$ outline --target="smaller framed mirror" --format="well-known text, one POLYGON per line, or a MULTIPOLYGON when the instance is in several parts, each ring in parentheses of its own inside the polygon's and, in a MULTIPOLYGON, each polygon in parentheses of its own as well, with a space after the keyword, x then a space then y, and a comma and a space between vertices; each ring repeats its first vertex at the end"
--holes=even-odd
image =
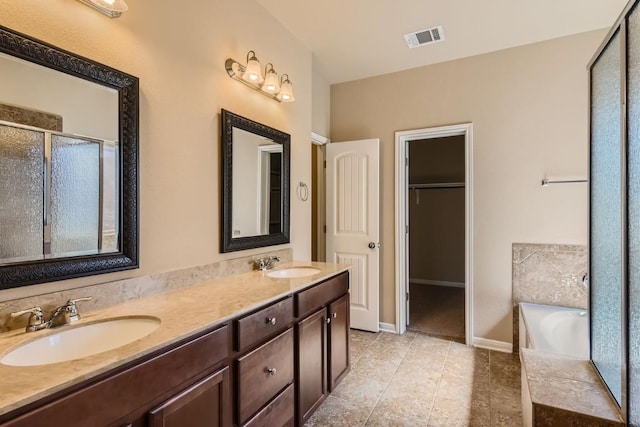
POLYGON ((222 127, 222 209, 221 252, 227 252, 289 243, 290 191, 290 135, 223 109, 221 113, 222 127))

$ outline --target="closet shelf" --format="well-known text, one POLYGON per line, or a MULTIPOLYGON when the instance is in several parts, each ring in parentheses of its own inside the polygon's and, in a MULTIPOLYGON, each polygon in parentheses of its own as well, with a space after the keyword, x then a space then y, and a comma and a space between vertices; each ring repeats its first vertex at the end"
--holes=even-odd
POLYGON ((465 188, 465 182, 443 182, 441 183, 436 183, 414 184, 409 184, 409 190, 431 189, 444 188, 465 188))

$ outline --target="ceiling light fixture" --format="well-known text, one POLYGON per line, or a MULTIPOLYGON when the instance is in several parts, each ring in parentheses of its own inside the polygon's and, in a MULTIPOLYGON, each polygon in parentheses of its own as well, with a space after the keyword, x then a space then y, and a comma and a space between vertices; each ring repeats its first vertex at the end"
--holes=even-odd
POLYGON ((280 79, 279 79, 272 63, 268 63, 265 67, 263 76, 262 71, 262 67, 253 50, 247 53, 247 65, 245 66, 230 58, 225 61, 225 69, 230 77, 271 98, 279 102, 292 102, 296 99, 293 94, 293 87, 288 75, 284 73, 280 79))
POLYGON ((128 7, 125 0, 77 0, 108 16, 111 18, 115 18, 119 17, 122 13, 128 10, 128 7))

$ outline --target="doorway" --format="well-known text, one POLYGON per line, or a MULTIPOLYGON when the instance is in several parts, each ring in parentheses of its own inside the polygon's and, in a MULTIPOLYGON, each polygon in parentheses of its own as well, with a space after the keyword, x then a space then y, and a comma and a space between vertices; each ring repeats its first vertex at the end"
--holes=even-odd
POLYGON ((472 143, 472 124, 396 132, 396 280, 397 302, 396 312, 397 332, 402 333, 408 329, 456 340, 468 344, 472 342, 471 223, 472 195, 471 180, 472 160, 471 151, 472 143))
POLYGON ((311 145, 311 205, 312 216, 311 261, 325 262, 326 258, 326 238, 325 240, 326 216, 325 210, 326 203, 325 188, 326 176, 325 171, 326 163, 325 159, 326 153, 326 145, 329 141, 327 138, 312 132, 311 145))

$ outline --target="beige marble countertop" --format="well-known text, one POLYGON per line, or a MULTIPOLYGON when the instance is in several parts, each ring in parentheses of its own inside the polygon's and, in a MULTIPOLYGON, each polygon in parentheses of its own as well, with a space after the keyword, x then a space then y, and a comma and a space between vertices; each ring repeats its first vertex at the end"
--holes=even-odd
POLYGON ((236 317, 263 305, 298 291, 349 269, 348 265, 311 262, 292 262, 278 265, 273 271, 298 266, 313 266, 321 271, 309 277, 282 279, 270 278, 263 272, 255 271, 204 282, 190 287, 128 302, 97 311, 81 313, 82 319, 73 325, 64 328, 25 333, 23 329, 0 334, 0 357, 15 347, 31 340, 85 324, 111 318, 143 315, 157 317, 161 322, 160 326, 148 336, 118 348, 76 360, 40 366, 17 367, 0 364, 0 415, 6 413, 141 357, 236 317))

